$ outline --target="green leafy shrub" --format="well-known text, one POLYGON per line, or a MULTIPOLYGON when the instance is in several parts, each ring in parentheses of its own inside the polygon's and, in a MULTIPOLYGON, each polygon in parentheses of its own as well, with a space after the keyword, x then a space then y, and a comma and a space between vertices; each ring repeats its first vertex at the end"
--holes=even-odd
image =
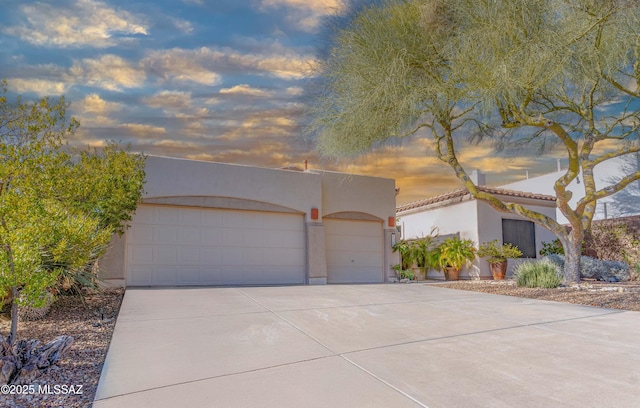
POLYGON ((413 280, 415 279, 415 275, 413 271, 409 269, 403 269, 403 266, 399 264, 391 266, 396 272, 399 279, 406 279, 413 280))
POLYGON ((539 261, 526 261, 515 267, 514 274, 516 280, 517 286, 521 287, 540 288, 555 288, 559 286, 562 281, 562 277, 559 266, 547 258, 539 261))
POLYGON ((553 240, 555 241, 549 242, 542 242, 542 248, 539 252, 540 256, 559 255, 564 255, 564 250, 562 245, 558 239, 553 240))
POLYGON ((400 279, 406 279, 413 280, 415 279, 415 275, 413 271, 411 270, 402 270, 400 273, 400 279))
POLYGON ((469 239, 461 239, 457 237, 453 237, 447 239, 439 245, 433 252, 434 253, 433 257, 437 257, 437 264, 442 271, 447 267, 452 267, 459 270, 461 268, 470 264, 476 259, 477 253, 474 242, 469 239))
POLYGON ((492 240, 494 241, 482 243, 478 251, 478 256, 483 257, 487 257, 488 263, 499 263, 505 261, 510 258, 518 258, 522 256, 522 253, 517 246, 507 243, 500 245, 497 240, 492 240))
POLYGON ((401 240, 394 244, 392 248, 394 252, 400 252, 401 261, 400 270, 406 270, 410 269, 414 261, 412 248, 411 243, 405 240, 401 240))

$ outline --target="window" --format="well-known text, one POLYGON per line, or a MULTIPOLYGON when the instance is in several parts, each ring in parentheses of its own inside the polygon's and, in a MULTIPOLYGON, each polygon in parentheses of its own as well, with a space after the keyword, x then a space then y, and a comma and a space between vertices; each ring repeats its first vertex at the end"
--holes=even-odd
POLYGON ((535 233, 534 223, 530 221, 520 220, 502 219, 502 229, 503 243, 509 243, 518 247, 523 254, 523 258, 536 258, 535 233))

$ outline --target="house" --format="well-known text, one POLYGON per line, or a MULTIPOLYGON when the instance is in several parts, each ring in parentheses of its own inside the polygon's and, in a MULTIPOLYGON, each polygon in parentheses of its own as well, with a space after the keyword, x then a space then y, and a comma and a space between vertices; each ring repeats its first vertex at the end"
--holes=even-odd
MULTIPOLYGON (((440 235, 457 235, 462 239, 469 239, 479 244, 497 239, 501 243, 510 243, 516 245, 523 253, 523 258, 537 258, 543 242, 551 242, 555 237, 550 231, 532 222, 514 214, 499 212, 488 204, 473 198, 466 189, 460 189, 448 193, 402 205, 396 208, 396 215, 404 239, 413 239, 425 236, 435 227, 440 235)), ((547 195, 522 192, 484 186, 484 175, 475 171, 473 177, 480 190, 496 195, 503 202, 517 203, 555 219, 555 197, 547 195)), ((488 278, 492 276, 487 261, 480 260, 475 265, 481 278, 488 278)), ((431 270, 428 275, 429 278, 443 278, 443 273, 431 270)), ((471 277, 469 269, 463 269, 460 274, 461 279, 467 279, 471 277)), ((510 261, 508 273, 513 269, 515 263, 510 261)))
POLYGON ((153 156, 148 156, 146 163, 147 180, 144 195, 123 237, 114 237, 109 251, 99 262, 102 278, 115 284, 130 286, 224 285, 359 283, 385 282, 396 274, 389 266, 398 262, 391 248, 395 233, 395 181, 390 179, 314 170, 296 171, 153 156))
MULTIPOLYGON (((626 217, 640 214, 640 180, 632 183, 620 192, 600 200, 596 204, 596 211, 594 215, 594 220, 599 220, 618 217, 626 217)), ((594 167, 594 176, 597 190, 612 184, 622 177, 640 169, 640 154, 624 157, 612 158, 594 167)), ((558 159, 557 171, 507 184, 501 186, 502 188, 528 192, 538 194, 555 195, 554 184, 567 170, 562 168, 558 159)), ((582 173, 568 185, 567 189, 573 193, 570 203, 571 208, 575 208, 577 203, 585 194, 582 173)), ((562 224, 570 223, 558 208, 556 215, 557 221, 562 224)))

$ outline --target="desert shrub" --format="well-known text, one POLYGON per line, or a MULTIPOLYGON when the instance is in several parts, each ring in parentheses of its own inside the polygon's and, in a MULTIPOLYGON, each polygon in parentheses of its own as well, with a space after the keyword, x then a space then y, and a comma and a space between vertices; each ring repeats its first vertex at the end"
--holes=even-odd
POLYGON ((555 288, 559 286, 562 281, 562 276, 559 267, 553 262, 547 259, 543 259, 539 261, 526 261, 516 266, 514 272, 514 276, 516 280, 517 286, 521 287, 540 288, 555 288))
POLYGON ((557 265, 561 271, 564 267, 564 255, 556 254, 551 254, 544 257, 543 260, 545 259, 550 261, 557 265))
POLYGON ((629 280, 629 267, 626 263, 619 261, 602 260, 584 256, 581 259, 581 274, 583 278, 590 278, 605 281, 613 280, 624 281, 629 280))
MULTIPOLYGON (((581 278, 594 279, 604 281, 608 281, 612 280, 625 281, 630 279, 630 268, 625 262, 602 260, 586 256, 582 256, 580 261, 581 269, 581 278)), ((564 267, 564 255, 553 254, 545 257, 544 259, 548 260, 555 264, 562 270, 564 267)))
POLYGON ((629 280, 633 280, 636 281, 640 280, 640 262, 637 262, 630 275, 629 280))
POLYGON ((599 259, 615 261, 623 261, 631 265, 640 263, 640 232, 631 228, 627 222, 616 220, 604 220, 593 224, 587 242, 587 250, 595 257, 599 259))
POLYGON ((19 310, 19 317, 20 321, 31 321, 43 319, 46 316, 55 300, 54 296, 49 292, 43 292, 45 293, 41 296, 42 300, 42 305, 36 306, 26 304, 18 306, 19 310))

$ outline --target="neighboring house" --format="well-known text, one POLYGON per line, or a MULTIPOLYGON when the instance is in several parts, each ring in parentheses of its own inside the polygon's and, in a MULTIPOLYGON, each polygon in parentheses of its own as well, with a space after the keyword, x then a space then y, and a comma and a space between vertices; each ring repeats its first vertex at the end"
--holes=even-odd
MULTIPOLYGON (((596 205, 594 220, 631 216, 640 214, 640 180, 632 183, 623 190, 609 197, 599 200, 596 205)), ((622 177, 640 169, 640 155, 630 155, 626 158, 616 158, 605 161, 594 168, 594 174, 597 190, 612 184, 622 177)), ((558 168, 556 172, 530 178, 520 181, 502 185, 501 188, 523 191, 538 194, 555 195, 554 184, 562 175, 566 173, 566 169, 562 169, 558 160, 558 168)), ((567 189, 574 194, 569 205, 574 209, 576 204, 585 194, 582 173, 570 183, 567 189)), ((556 218, 559 223, 568 224, 566 217, 557 209, 556 218)))
MULTIPOLYGON (((479 244, 497 239, 501 243, 510 243, 518 246, 523 253, 523 258, 537 258, 543 242, 551 241, 556 238, 549 230, 514 214, 498 212, 487 203, 473 199, 466 189, 460 189, 452 192, 402 205, 396 208, 396 214, 404 239, 413 239, 425 236, 435 227, 440 235, 458 234, 461 239, 470 239, 479 244)), ((492 193, 505 202, 518 203, 555 219, 555 197, 541 194, 535 194, 483 186, 483 179, 478 183, 478 173, 475 177, 480 190, 492 193)), ((479 260, 476 264, 481 278, 488 278, 492 276, 488 264, 485 260, 479 260)), ((443 273, 431 270, 427 276, 433 278, 443 278, 443 273)), ((470 278, 470 269, 463 269, 460 275, 461 279, 470 278)), ((513 269, 515 263, 510 261, 508 273, 513 269)))
POLYGON ((385 282, 396 274, 389 266, 398 262, 397 255, 390 250, 395 234, 395 181, 388 179, 314 170, 296 171, 150 156, 147 160, 145 193, 125 234, 112 240, 112 248, 100 262, 101 276, 117 284, 131 286, 307 284, 385 282))

